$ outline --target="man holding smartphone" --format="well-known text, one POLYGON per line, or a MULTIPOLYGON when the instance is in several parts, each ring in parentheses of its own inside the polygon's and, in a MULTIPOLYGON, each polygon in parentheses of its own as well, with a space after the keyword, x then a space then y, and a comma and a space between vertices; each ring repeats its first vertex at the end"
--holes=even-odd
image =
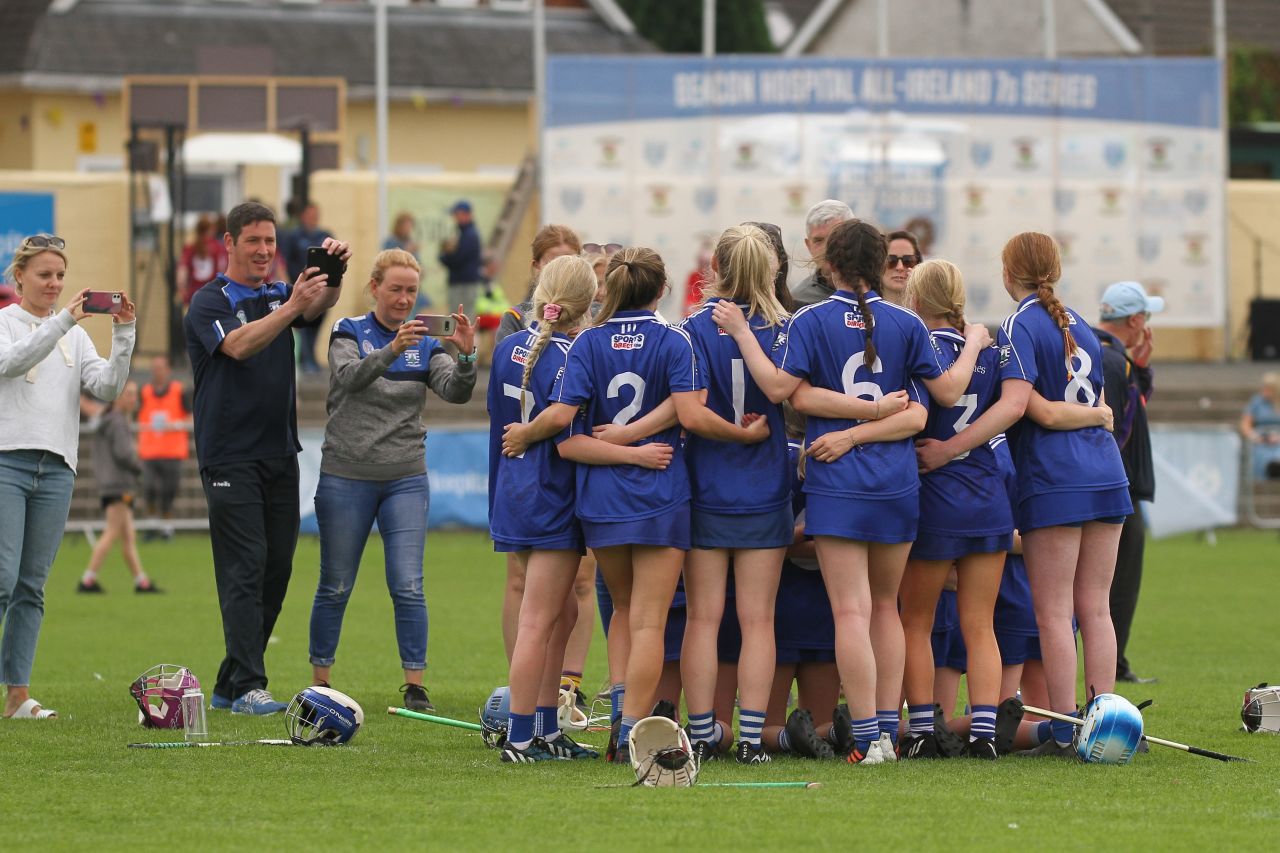
MULTIPOLYGON (((295 364, 291 328, 312 328, 335 303, 341 289, 327 286, 327 276, 312 266, 303 269, 293 284, 268 281, 277 252, 274 212, 264 205, 248 201, 229 211, 225 239, 229 267, 194 295, 185 322, 187 348, 194 374, 194 433, 202 480, 209 510, 211 540, 226 650, 213 691, 212 708, 263 716, 286 709, 267 692, 264 652, 287 591, 299 526, 299 491, 295 364)), ((348 244, 329 237, 322 247, 345 263, 351 254, 348 244)))

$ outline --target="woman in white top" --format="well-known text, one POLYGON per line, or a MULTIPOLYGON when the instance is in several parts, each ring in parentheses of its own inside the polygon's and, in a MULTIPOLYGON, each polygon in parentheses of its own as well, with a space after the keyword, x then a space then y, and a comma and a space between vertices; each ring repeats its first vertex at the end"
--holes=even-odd
POLYGON ((41 720, 57 715, 29 696, 30 676, 44 608, 43 590, 65 528, 78 460, 78 414, 81 389, 107 402, 118 396, 127 381, 135 335, 134 304, 122 294, 120 313, 113 316, 112 350, 109 360, 99 357, 87 333, 77 324, 87 316, 82 307, 88 290, 77 293, 61 311, 54 311, 66 277, 65 241, 45 233, 26 238, 15 252, 5 278, 13 278, 21 302, 0 309, 0 624, 0 679, 7 687, 3 717, 41 720))

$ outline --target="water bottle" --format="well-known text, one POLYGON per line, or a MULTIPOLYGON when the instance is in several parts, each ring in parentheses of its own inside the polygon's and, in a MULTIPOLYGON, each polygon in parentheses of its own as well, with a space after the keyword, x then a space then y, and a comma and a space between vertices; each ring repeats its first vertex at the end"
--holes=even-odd
POLYGON ((202 741, 207 739, 208 733, 204 696, 200 688, 187 688, 181 699, 184 728, 184 736, 186 741, 202 741))

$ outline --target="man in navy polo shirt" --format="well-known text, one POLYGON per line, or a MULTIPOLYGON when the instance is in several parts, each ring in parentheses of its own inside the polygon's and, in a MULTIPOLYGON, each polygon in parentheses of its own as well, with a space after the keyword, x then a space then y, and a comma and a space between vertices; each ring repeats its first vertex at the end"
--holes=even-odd
MULTIPOLYGON (((274 214, 267 206, 249 201, 232 208, 227 218, 228 268, 194 295, 185 322, 187 349, 194 373, 194 433, 202 480, 209 510, 211 540, 226 650, 213 691, 212 708, 262 716, 286 709, 267 692, 264 652, 287 591, 299 526, 299 486, 293 338, 288 329, 316 324, 340 294, 315 267, 303 270, 293 285, 268 280, 277 252, 274 214)), ((348 244, 328 237, 323 248, 346 261, 351 256, 348 244)))

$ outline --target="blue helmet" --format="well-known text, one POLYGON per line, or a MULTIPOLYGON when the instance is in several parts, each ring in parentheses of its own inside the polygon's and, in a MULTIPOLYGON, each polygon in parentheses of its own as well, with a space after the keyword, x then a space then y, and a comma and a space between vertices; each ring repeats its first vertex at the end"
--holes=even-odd
POLYGON ((1125 764, 1131 760, 1143 736, 1143 718, 1138 708, 1125 698, 1116 694, 1104 693, 1096 696, 1086 709, 1083 725, 1080 729, 1076 744, 1077 752, 1083 761, 1092 763, 1125 764))
POLYGON ((510 687, 502 686, 495 689, 479 710, 480 721, 483 728, 482 735, 487 745, 496 748, 501 748, 505 739, 508 726, 510 711, 510 687))
POLYGON ((298 745, 336 745, 346 743, 353 738, 363 724, 363 711, 355 701, 341 692, 325 687, 316 686, 304 689, 293 697, 286 711, 286 726, 291 740, 298 745))

